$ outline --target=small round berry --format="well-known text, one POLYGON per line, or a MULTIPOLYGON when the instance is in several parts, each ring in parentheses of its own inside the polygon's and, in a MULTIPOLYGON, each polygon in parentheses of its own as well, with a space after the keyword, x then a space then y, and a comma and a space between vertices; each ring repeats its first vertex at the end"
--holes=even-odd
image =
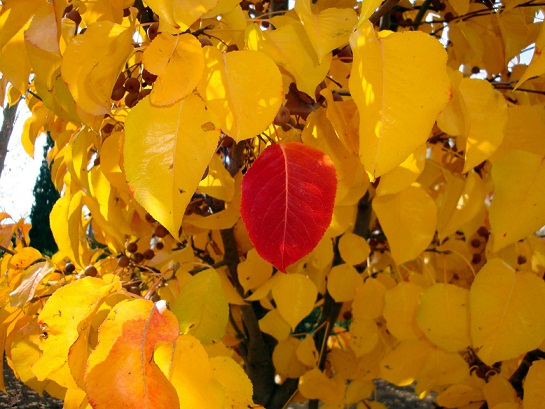
POLYGON ((163 226, 162 225, 158 225, 155 230, 154 232, 154 236, 161 238, 162 238, 166 237, 169 233, 167 229, 163 226))
POLYGON ((136 242, 131 242, 127 244, 126 249, 129 253, 136 253, 138 249, 138 246, 136 242))
POLYGON ((144 251, 143 255, 146 260, 150 260, 154 258, 155 254, 153 250, 152 249, 148 249, 144 251))
POLYGON ((274 124, 278 126, 282 126, 287 124, 290 118, 290 109, 285 106, 281 106, 278 111, 274 119, 274 124))
POLYGON ((134 261, 137 265, 138 264, 142 263, 144 259, 144 255, 142 253, 138 252, 134 254, 134 261))
POLYGON ((147 34, 150 40, 151 41, 152 41, 157 37, 159 28, 159 23, 155 22, 149 26, 147 30, 147 34))
POLYGON ((74 264, 70 263, 66 263, 65 268, 66 269, 64 269, 67 274, 72 274, 75 270, 76 268, 74 264))
POLYGON ((87 266, 84 271, 85 276, 94 277, 96 277, 98 274, 98 270, 93 266, 87 266))
POLYGON ((125 255, 123 255, 118 258, 118 266, 122 268, 128 267, 130 263, 130 258, 125 255))

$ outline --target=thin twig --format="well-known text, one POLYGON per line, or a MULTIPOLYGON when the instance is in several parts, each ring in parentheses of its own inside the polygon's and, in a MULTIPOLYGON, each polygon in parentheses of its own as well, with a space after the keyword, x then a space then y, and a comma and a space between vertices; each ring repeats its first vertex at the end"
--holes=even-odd
POLYGON ((398 4, 400 0, 387 0, 370 16, 369 20, 373 25, 377 24, 383 15, 384 15, 390 10, 398 4))
POLYGON ((4 252, 9 254, 11 255, 15 255, 15 253, 11 250, 1 245, 0 246, 0 250, 4 251, 4 252))

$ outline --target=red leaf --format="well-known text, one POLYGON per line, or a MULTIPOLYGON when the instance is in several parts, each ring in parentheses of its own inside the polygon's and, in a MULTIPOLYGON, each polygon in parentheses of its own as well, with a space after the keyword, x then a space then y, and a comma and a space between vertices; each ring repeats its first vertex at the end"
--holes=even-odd
POLYGON ((289 265, 311 252, 323 236, 331 221, 337 184, 335 168, 329 157, 319 150, 298 142, 288 142, 269 146, 259 157, 245 175, 242 182, 241 216, 256 250, 260 256, 284 272, 289 265))

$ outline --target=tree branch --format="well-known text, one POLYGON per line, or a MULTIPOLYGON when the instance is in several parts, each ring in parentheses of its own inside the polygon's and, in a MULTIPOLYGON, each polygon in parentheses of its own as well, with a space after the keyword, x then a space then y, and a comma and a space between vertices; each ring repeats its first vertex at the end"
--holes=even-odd
MULTIPOLYGON (((245 345, 245 353, 243 357, 245 362, 246 371, 254 387, 254 394, 253 398, 255 403, 266 405, 270 400, 273 394, 275 387, 274 377, 275 373, 274 366, 272 362, 272 352, 265 340, 258 323, 258 319, 252 305, 242 305, 240 308, 248 339, 245 345)), ((221 230, 221 236, 225 251, 224 260, 229 269, 230 275, 239 294, 244 295, 244 291, 238 279, 237 267, 239 263, 238 251, 233 228, 221 230)))
POLYGON ((373 25, 377 24, 383 15, 384 15, 400 2, 400 0, 387 0, 370 16, 369 20, 373 25))
POLYGON ((4 168, 5 160, 7 154, 9 141, 12 133, 15 120, 18 106, 21 99, 19 99, 14 105, 10 106, 6 106, 3 111, 4 116, 2 126, 0 130, 0 176, 4 168))

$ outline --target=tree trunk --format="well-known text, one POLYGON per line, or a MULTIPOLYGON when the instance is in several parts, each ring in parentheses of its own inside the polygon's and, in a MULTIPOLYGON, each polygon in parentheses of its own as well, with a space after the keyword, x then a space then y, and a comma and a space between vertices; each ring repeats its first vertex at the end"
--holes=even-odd
POLYGON ((12 133, 18 107, 20 100, 12 106, 6 106, 3 111, 3 121, 2 126, 0 130, 0 176, 1 176, 4 166, 6 155, 7 155, 9 140, 12 133))

